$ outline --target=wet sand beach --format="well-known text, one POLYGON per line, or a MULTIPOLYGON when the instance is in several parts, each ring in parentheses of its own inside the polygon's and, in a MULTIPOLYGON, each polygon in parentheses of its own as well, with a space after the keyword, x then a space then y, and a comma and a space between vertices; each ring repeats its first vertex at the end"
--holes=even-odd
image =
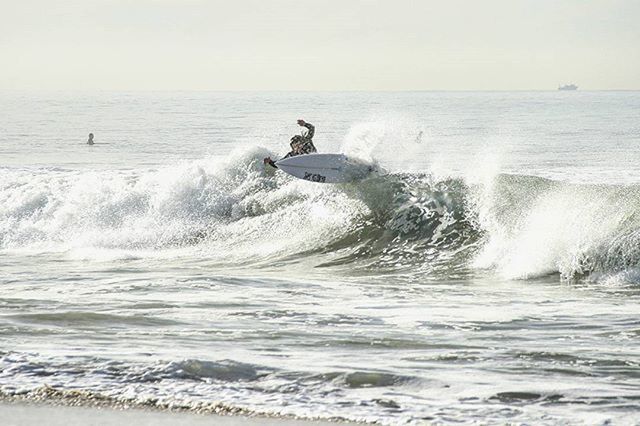
POLYGON ((185 412, 155 411, 140 409, 122 409, 98 407, 76 407, 56 405, 27 403, 14 403, 0 402, 0 416, 5 426, 22 426, 40 424, 45 424, 50 426, 101 425, 109 426, 134 425, 142 426, 147 425, 161 426, 182 425, 196 426, 203 425, 234 426, 255 426, 259 425, 272 426, 299 426, 328 425, 333 424, 328 422, 256 417, 232 416, 226 416, 211 414, 196 414, 185 412))

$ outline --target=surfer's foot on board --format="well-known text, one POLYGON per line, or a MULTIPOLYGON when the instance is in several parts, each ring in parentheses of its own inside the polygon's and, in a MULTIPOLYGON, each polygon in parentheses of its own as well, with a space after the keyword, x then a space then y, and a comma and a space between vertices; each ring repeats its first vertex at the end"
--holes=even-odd
POLYGON ((266 165, 268 164, 275 168, 277 168, 276 164, 275 163, 270 157, 267 157, 263 159, 263 163, 266 165))

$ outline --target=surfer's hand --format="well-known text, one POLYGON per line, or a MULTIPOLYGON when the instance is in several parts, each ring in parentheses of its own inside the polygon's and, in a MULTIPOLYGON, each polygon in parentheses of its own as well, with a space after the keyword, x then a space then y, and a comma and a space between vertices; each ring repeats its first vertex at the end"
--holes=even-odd
POLYGON ((299 119, 298 121, 297 119, 297 124, 300 126, 304 126, 305 122, 303 119, 299 119))

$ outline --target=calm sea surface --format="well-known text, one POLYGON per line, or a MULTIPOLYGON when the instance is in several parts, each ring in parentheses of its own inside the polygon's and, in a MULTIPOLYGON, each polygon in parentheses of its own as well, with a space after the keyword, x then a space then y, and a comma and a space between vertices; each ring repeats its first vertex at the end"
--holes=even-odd
POLYGON ((180 92, 0 92, 0 392, 27 395, 47 384, 57 389, 86 391, 135 404, 172 404, 195 408, 217 404, 267 414, 386 423, 640 424, 640 92, 575 92, 251 93, 180 92), (262 158, 286 154, 289 136, 299 133, 298 117, 316 125, 315 144, 321 152, 343 152, 377 164, 382 171, 363 182, 340 185, 315 184, 263 169, 262 158), (85 144, 89 132, 95 133, 95 146, 85 144))

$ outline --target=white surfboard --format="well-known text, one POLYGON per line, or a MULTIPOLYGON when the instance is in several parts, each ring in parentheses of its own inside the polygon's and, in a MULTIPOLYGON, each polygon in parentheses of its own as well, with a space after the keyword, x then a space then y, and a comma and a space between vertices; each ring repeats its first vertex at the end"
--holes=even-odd
POLYGON ((313 153, 291 157, 277 161, 276 164, 281 170, 295 177, 313 182, 324 183, 340 183, 363 179, 374 170, 374 167, 361 161, 342 154, 313 153))

